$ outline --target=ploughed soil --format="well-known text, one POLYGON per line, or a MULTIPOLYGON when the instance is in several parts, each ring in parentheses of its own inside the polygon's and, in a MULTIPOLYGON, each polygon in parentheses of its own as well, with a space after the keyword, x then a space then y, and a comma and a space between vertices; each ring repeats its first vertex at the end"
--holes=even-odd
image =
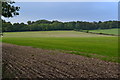
POLYGON ((36 48, 29 47, 25 46, 21 46, 9 44, 3 43, 2 47, 3 65, 3 78, 40 78, 118 78, 119 74, 118 69, 118 63, 108 62, 102 60, 91 58, 86 57, 78 55, 72 54, 63 53, 58 51, 48 50, 47 50, 36 48))

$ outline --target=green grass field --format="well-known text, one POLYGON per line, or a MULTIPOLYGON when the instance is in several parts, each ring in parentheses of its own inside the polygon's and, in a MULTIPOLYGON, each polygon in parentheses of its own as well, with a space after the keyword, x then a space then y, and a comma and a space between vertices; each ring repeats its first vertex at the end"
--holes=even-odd
POLYGON ((33 47, 46 49, 59 50, 68 53, 77 54, 85 56, 98 58, 103 60, 116 61, 118 60, 118 37, 112 36, 101 35, 85 33, 81 32, 71 31, 41 31, 36 32, 14 32, 4 33, 3 42, 26 46, 31 46, 33 47))
POLYGON ((97 30, 90 30, 90 32, 101 33, 109 34, 113 34, 118 35, 120 33, 118 33, 120 29, 116 28, 114 29, 109 29, 97 30))

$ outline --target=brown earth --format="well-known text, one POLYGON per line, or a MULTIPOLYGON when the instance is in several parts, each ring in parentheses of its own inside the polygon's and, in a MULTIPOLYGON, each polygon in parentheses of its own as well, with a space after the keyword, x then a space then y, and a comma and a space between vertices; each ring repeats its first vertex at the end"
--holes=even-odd
POLYGON ((3 78, 118 78, 119 74, 118 69, 118 63, 108 62, 97 59, 85 57, 79 55, 63 53, 59 52, 60 51, 47 50, 36 48, 28 47, 24 46, 20 46, 9 44, 3 43, 2 50, 3 54, 3 78))

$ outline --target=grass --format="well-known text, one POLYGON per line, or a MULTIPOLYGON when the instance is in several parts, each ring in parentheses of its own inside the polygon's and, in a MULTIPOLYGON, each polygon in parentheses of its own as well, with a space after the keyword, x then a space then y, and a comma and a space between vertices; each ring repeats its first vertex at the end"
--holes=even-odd
POLYGON ((99 58, 103 60, 112 61, 117 61, 118 53, 118 37, 101 35, 91 34, 79 32, 71 31, 43 31, 41 32, 19 32, 5 33, 5 35, 3 39, 3 42, 7 43, 18 44, 16 45, 30 46, 38 48, 48 49, 57 50, 63 51, 69 53, 83 55, 83 56, 99 58), (99 56, 105 56, 104 58, 99 56))
POLYGON ((10 32, 4 33, 4 37, 18 37, 16 38, 21 37, 28 37, 32 38, 35 37, 33 38, 38 37, 36 38, 41 37, 94 37, 103 36, 101 35, 91 34, 79 32, 73 31, 31 31, 33 32, 29 31, 31 32, 10 32))
POLYGON ((106 29, 94 30, 90 30, 90 32, 101 33, 109 34, 113 34, 118 35, 120 33, 118 33, 120 29, 116 28, 114 29, 106 29))

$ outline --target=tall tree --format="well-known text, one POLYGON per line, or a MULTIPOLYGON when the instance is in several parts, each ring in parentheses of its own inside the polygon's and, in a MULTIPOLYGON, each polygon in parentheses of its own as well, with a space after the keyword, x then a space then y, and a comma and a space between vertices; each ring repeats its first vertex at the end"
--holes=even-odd
POLYGON ((2 16, 7 17, 7 18, 12 17, 16 15, 19 15, 19 12, 18 12, 20 9, 20 7, 12 5, 16 2, 2 2, 2 16))
POLYGON ((12 17, 16 15, 19 15, 19 12, 18 12, 20 9, 20 7, 12 5, 16 2, 8 1, 10 2, 3 0, 5 1, 0 0, 0 34, 2 31, 2 21, 1 16, 8 18, 12 17))

